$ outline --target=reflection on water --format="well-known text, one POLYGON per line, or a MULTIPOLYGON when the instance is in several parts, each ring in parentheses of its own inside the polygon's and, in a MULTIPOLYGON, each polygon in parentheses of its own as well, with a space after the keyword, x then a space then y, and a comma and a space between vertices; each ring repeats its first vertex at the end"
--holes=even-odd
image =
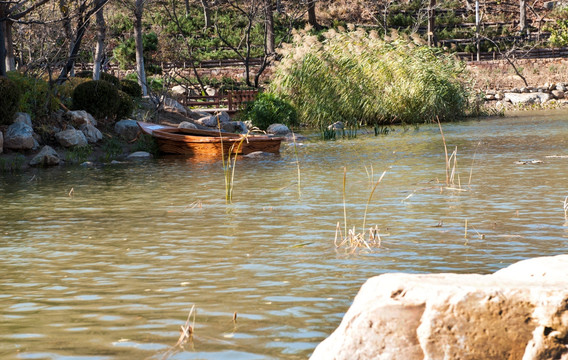
POLYGON ((384 138, 361 134, 355 141, 307 142, 299 146, 302 190, 299 199, 296 160, 292 146, 284 144, 281 156, 237 161, 233 204, 226 205, 221 162, 198 162, 172 158, 95 168, 64 168, 5 175, 0 180, 2 207, 0 214, 0 339, 0 357, 8 359, 113 359, 160 358, 175 344, 193 303, 197 307, 194 341, 172 357, 178 359, 304 359, 337 325, 362 283, 369 277, 388 272, 491 272, 528 257, 566 253, 568 249, 563 203, 567 192, 568 158, 547 156, 568 154, 568 114, 554 113, 443 125, 449 152, 458 149, 458 180, 464 191, 447 190, 440 183, 446 180, 443 144, 436 126, 402 129, 384 138), (346 208, 349 226, 361 226, 371 186, 385 169, 389 170, 372 198, 367 215, 367 224, 380 226, 384 247, 375 252, 350 255, 335 250, 333 243, 337 221, 343 223, 342 177, 344 165, 347 169, 346 208), (539 164, 517 165, 517 160, 542 160, 539 164))

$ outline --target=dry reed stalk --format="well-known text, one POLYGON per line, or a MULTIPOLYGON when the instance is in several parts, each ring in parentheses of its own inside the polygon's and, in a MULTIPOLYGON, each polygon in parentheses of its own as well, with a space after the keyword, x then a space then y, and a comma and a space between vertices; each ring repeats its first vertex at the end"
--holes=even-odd
POLYGON ((472 161, 469 174, 468 186, 472 185, 471 184, 472 175, 474 163, 477 152, 478 149, 481 143, 481 141, 479 141, 476 146, 472 160, 472 161))
POLYGON ((564 210, 565 220, 568 221, 568 196, 566 196, 564 202, 563 206, 564 210))
POLYGON ((445 153, 446 173, 446 185, 449 186, 449 173, 450 165, 448 155, 447 145, 446 142, 442 127, 440 121, 438 117, 436 117, 437 123, 438 123, 443 142, 445 153))
POLYGON ((298 154, 297 150, 296 137, 295 133, 292 132, 293 143, 295 156, 296 160, 297 167, 298 181, 298 193, 300 200, 301 198, 301 174, 299 161, 298 154))
POLYGON ((185 324, 181 326, 181 332, 180 337, 177 342, 175 346, 176 347, 180 346, 192 338, 194 332, 195 322, 195 315, 194 308, 195 310, 195 305, 193 305, 188 315, 188 317, 185 324), (193 313, 193 323, 194 324, 190 325, 190 320, 193 313))

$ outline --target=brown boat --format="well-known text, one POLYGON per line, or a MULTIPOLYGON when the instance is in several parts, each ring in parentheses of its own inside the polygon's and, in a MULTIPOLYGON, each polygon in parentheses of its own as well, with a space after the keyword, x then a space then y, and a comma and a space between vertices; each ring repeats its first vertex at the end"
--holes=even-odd
POLYGON ((156 139, 160 152, 171 154, 179 154, 199 156, 216 156, 220 157, 230 153, 235 154, 244 155, 259 151, 271 153, 278 153, 282 139, 281 137, 274 137, 263 135, 248 135, 206 130, 178 128, 171 126, 138 121, 138 125, 144 133, 151 135, 156 139))

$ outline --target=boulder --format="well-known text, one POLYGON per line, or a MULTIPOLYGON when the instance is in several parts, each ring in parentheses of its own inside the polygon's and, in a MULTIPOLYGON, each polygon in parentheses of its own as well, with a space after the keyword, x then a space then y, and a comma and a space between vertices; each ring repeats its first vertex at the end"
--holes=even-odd
POLYGON ((15 122, 9 126, 5 134, 4 139, 4 149, 21 150, 26 150, 33 149, 36 144, 35 140, 33 137, 33 128, 24 122, 15 122))
POLYGON ((136 120, 127 119, 116 122, 114 129, 117 134, 123 139, 127 141, 132 141, 137 138, 140 131, 140 129, 137 124, 136 120))
POLYGON ((176 85, 171 88, 171 93, 175 95, 187 95, 188 93, 188 89, 184 86, 180 85, 176 85))
POLYGON ((30 162, 30 166, 45 166, 43 167, 51 166, 55 166, 59 164, 61 160, 59 155, 54 149, 47 145, 42 148, 38 154, 34 156, 30 162))
POLYGON ((56 139, 60 145, 66 148, 73 147, 80 147, 88 145, 87 139, 82 131, 74 129, 68 129, 55 134, 56 139))
POLYGON ((197 127, 194 123, 186 121, 184 121, 179 124, 178 123, 178 128, 193 129, 197 129, 197 127))
POLYGON ((219 111, 221 112, 216 112, 214 115, 219 118, 219 122, 222 123, 227 123, 231 121, 231 117, 230 116, 227 112, 223 111, 219 111))
POLYGON ((150 153, 143 151, 137 151, 127 156, 128 159, 139 159, 152 158, 152 156, 150 153))
POLYGON ((277 135, 285 135, 291 132, 287 126, 283 124, 275 123, 276 124, 271 124, 267 129, 267 133, 277 135))
POLYGON ((161 99, 163 107, 166 111, 175 111, 180 113, 184 115, 187 115, 187 110, 185 107, 175 100, 171 98, 166 97, 162 97, 161 99))
POLYGON ((371 278, 363 285, 339 326, 332 335, 317 346, 310 359, 387 359, 391 360, 456 359, 568 359, 568 254, 521 261, 491 275, 463 274, 387 274, 371 278))
POLYGON ((565 92, 567 90, 565 85, 562 83, 558 83, 557 85, 556 83, 556 87, 555 89, 559 91, 565 92))
POLYGON ((508 93, 510 92, 504 94, 504 98, 514 104, 522 104, 526 105, 535 104, 540 104, 545 102, 551 99, 551 95, 546 93, 536 92, 538 93, 508 93))
POLYGON ((198 120, 205 117, 211 116, 212 115, 208 113, 203 111, 188 111, 187 116, 188 117, 191 119, 196 120, 198 120))
POLYGON ((79 128, 84 125, 90 125, 97 126, 97 122, 91 114, 86 111, 82 110, 78 110, 74 111, 68 111, 64 116, 72 125, 79 128))
POLYGON ((556 99, 564 99, 565 95, 564 91, 556 90, 552 90, 551 95, 556 99))
POLYGON ((213 115, 208 115, 208 116, 200 118, 201 119, 196 120, 196 123, 203 126, 212 127, 217 127, 218 123, 218 121, 217 116, 213 115))
POLYGON ((226 122, 221 124, 221 128, 223 131, 235 133, 245 133, 248 131, 247 127, 245 123, 241 121, 229 121, 231 122, 226 122))
POLYGON ((91 124, 85 124, 80 127, 80 128, 89 143, 95 143, 101 140, 102 140, 103 136, 101 132, 96 127, 91 124))
POLYGON ((21 112, 18 112, 15 114, 14 123, 19 122, 23 123, 29 126, 29 127, 33 127, 31 117, 29 114, 21 112))

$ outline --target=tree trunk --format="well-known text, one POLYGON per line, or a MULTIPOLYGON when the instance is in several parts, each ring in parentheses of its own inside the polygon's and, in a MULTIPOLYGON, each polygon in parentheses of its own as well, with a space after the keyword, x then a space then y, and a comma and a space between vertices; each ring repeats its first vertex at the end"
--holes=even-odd
POLYGON ((521 34, 525 33, 527 29, 526 16, 526 0, 520 0, 519 5, 520 3, 520 11, 519 16, 520 14, 519 21, 519 29, 521 34))
POLYGON ((13 21, 7 20, 3 23, 5 24, 4 31, 5 55, 5 61, 6 71, 16 71, 15 60, 13 42, 12 31, 13 21))
POLYGON ((0 21, 0 77, 5 77, 6 75, 6 62, 5 64, 6 54, 5 44, 4 33, 5 21, 0 21))
POLYGON ((208 1, 209 0, 201 0, 201 2, 204 14, 205 26, 204 24, 205 29, 211 28, 212 26, 210 11, 210 7, 208 1))
POLYGON ((273 8, 272 0, 265 0, 265 28, 266 54, 273 54, 275 51, 274 23, 273 8))
POLYGON ((138 82, 142 89, 143 96, 147 96, 148 94, 146 77, 144 64, 143 51, 142 24, 143 7, 145 0, 136 0, 135 4, 134 15, 135 15, 134 30, 136 53, 136 69, 138 77, 138 82))
POLYGON ((93 80, 99 80, 105 51, 104 52, 105 47, 106 27, 104 16, 104 10, 102 6, 105 0, 97 0, 97 5, 101 6, 100 10, 96 13, 97 37, 97 42, 95 50, 95 54, 93 72, 93 80))
POLYGON ((428 30, 427 28, 428 36, 428 45, 431 46, 436 46, 437 43, 435 35, 435 14, 436 0, 430 0, 429 2, 428 15, 428 30))
POLYGON ((308 0, 308 23, 315 29, 319 29, 320 27, 318 23, 317 22, 315 7, 316 0, 308 0))
POLYGON ((89 22, 88 17, 85 22, 84 8, 78 12, 79 14, 77 22, 77 32, 74 40, 71 41, 70 46, 69 56, 67 61, 61 71, 57 81, 58 84, 61 84, 67 80, 69 73, 73 71, 74 67, 81 45, 82 40, 89 22))
POLYGON ((189 0, 185 0, 185 7, 186 15, 189 15, 190 11, 190 5, 189 0))

